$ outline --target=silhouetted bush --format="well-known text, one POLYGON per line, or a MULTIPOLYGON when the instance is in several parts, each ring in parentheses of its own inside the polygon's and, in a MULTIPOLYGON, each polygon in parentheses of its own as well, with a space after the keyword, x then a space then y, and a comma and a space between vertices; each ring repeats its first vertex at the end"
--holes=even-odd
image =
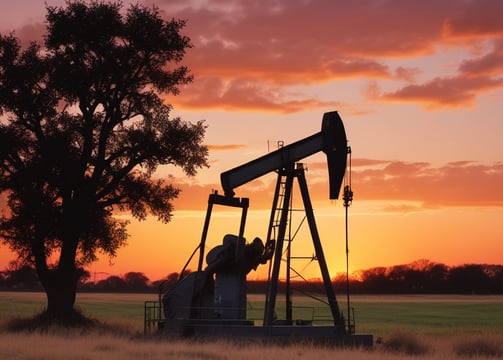
POLYGON ((460 357, 503 357, 503 347, 494 340, 487 338, 476 338, 478 339, 466 340, 455 345, 455 353, 460 357))
POLYGON ((412 334, 406 334, 400 333, 398 334, 392 335, 389 339, 384 341, 383 345, 383 349, 385 352, 389 352, 397 354, 403 354, 415 356, 424 355, 431 351, 428 345, 422 343, 412 334))

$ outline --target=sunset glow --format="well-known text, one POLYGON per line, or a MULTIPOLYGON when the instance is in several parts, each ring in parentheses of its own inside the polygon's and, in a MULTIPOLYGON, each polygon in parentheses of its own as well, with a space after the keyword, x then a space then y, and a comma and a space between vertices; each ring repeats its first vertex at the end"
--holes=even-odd
MULTIPOLYGON (((152 217, 143 222, 131 221, 128 246, 120 249, 115 259, 102 258, 89 268, 91 273, 120 275, 130 271, 143 272, 152 280, 180 271, 200 239, 209 194, 215 189, 221 192, 220 173, 276 149, 278 140, 288 144, 319 132, 323 112, 337 110, 343 120, 352 151, 352 182, 354 201, 349 210, 349 272, 372 267, 409 263, 420 258, 452 265, 471 263, 503 263, 503 20, 503 2, 490 0, 447 1, 399 0, 378 1, 288 0, 262 1, 207 0, 142 0, 149 6, 157 6, 165 18, 187 19, 183 33, 191 38, 193 44, 184 61, 196 78, 176 97, 165 98, 174 106, 173 115, 192 122, 205 120, 207 127, 206 142, 210 151, 210 168, 201 170, 195 178, 186 178, 178 168, 159 168, 157 177, 170 177, 183 191, 176 201, 173 221, 164 225, 152 217)), ((306 159, 308 184, 322 241, 332 277, 346 268, 344 207, 341 200, 329 201, 325 156, 318 154, 306 159)), ((25 42, 42 39, 45 13, 44 0, 0 2, 0 32, 6 34, 13 30, 25 42)), ((250 209, 245 236, 250 242, 256 236, 265 238, 276 176, 269 174, 236 189, 236 197, 250 197, 250 209)), ((218 208, 212 222, 208 247, 219 244, 224 234, 238 232, 238 212, 218 208)), ((313 252, 307 231, 302 230, 294 242, 298 256, 311 256, 313 252)), ((292 265, 307 277, 319 277, 317 264, 307 259, 292 265)), ((0 268, 5 268, 15 257, 3 244, 0 248, 0 268)), ((248 275, 251 279, 266 276, 267 265, 248 275)), ((49 6, 63 6, 64 0, 46 0, 49 6)))

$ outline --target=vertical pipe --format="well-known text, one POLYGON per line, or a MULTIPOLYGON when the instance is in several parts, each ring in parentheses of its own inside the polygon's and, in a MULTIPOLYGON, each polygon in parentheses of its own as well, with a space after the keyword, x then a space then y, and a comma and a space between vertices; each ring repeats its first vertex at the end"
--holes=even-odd
POLYGON ((346 278, 347 306, 347 313, 348 319, 347 321, 348 325, 347 327, 349 334, 352 334, 351 320, 350 303, 350 299, 349 278, 349 252, 348 231, 348 206, 345 206, 345 222, 346 234, 345 238, 346 242, 346 278))

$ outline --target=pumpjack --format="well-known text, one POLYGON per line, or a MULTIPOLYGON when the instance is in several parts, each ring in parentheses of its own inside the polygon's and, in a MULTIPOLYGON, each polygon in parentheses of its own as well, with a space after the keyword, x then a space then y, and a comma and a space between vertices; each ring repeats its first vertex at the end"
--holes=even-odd
POLYGON ((276 150, 221 174, 222 195, 215 191, 209 195, 206 214, 200 242, 187 263, 199 252, 197 270, 178 280, 177 284, 168 291, 159 295, 159 312, 162 318, 159 324, 164 333, 186 336, 237 338, 241 337, 284 341, 312 341, 333 344, 372 345, 373 337, 369 334, 355 334, 352 324, 346 321, 337 301, 317 227, 305 175, 305 168, 299 161, 320 151, 324 152, 327 158, 330 199, 337 199, 345 176, 349 149, 343 123, 337 111, 323 114, 321 131, 294 143, 281 147, 276 150), (292 303, 288 288, 284 319, 278 319, 276 308, 281 266, 283 261, 293 186, 295 179, 298 183, 313 244, 314 256, 318 263, 331 316, 329 325, 317 325, 310 319, 292 319, 292 303), (234 190, 238 187, 270 172, 277 172, 277 177, 265 244, 259 237, 247 244, 244 235, 246 221, 250 200, 245 197, 236 197, 234 190), (226 234, 221 244, 212 249, 205 255, 206 242, 213 208, 216 205, 242 209, 238 234, 226 234), (262 319, 250 320, 247 316, 247 273, 265 263, 269 263, 269 272, 262 319))

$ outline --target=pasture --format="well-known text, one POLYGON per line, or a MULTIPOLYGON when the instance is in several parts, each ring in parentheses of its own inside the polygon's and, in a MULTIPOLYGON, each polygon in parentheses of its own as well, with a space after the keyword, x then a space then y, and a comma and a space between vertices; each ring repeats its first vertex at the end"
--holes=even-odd
MULTIPOLYGON (((372 333, 375 339, 382 339, 381 343, 376 345, 374 351, 363 350, 316 348, 308 344, 283 347, 269 345, 266 352, 262 346, 216 342, 212 343, 143 339, 143 305, 145 300, 157 300, 156 294, 106 294, 80 293, 77 297, 77 304, 84 314, 97 319, 106 324, 106 329, 86 333, 76 330, 53 329, 43 333, 13 333, 5 330, 5 325, 12 319, 32 316, 41 311, 45 303, 45 293, 0 292, 0 358, 37 359, 179 359, 296 359, 304 358, 321 359, 325 358, 338 359, 393 359, 408 358, 412 355, 419 355, 427 359, 451 359, 476 356, 480 358, 503 356, 503 296, 454 296, 432 295, 364 296, 354 295, 351 302, 356 318, 356 332, 361 333, 372 333)), ((259 314, 262 304, 262 296, 250 295, 248 314, 259 314)), ((320 305, 309 298, 301 298, 296 301, 303 309, 320 305)), ((342 311, 347 312, 345 299, 338 299, 342 311)), ((321 313, 329 310, 320 308, 321 313)))

